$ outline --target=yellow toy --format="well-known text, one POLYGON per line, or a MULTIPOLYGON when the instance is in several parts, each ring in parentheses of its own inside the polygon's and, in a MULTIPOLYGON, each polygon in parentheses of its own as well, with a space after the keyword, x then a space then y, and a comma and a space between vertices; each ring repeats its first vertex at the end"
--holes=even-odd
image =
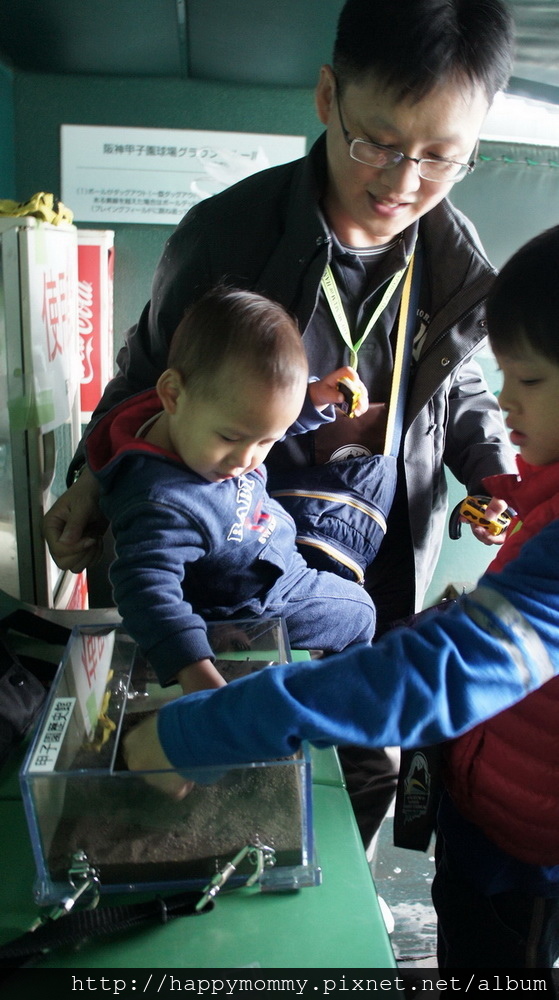
POLYGON ((361 391, 353 380, 344 375, 337 383, 337 389, 341 392, 344 397, 344 402, 336 405, 350 418, 354 418, 356 408, 361 395, 361 391))
POLYGON ((461 534, 461 518, 465 518, 468 522, 487 528, 489 534, 497 536, 507 529, 514 512, 509 508, 492 519, 488 519, 484 515, 491 498, 486 496, 475 496, 469 495, 457 505, 450 516, 449 525, 449 534, 452 539, 458 539, 461 534))

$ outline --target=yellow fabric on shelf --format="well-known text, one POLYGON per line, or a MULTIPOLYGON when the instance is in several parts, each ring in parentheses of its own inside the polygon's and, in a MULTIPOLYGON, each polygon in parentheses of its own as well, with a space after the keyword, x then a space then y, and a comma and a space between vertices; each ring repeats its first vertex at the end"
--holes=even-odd
POLYGON ((65 206, 62 202, 55 199, 53 193, 38 192, 25 202, 18 202, 8 199, 0 200, 0 217, 14 217, 33 216, 54 225, 62 223, 71 224, 73 220, 73 212, 65 206))

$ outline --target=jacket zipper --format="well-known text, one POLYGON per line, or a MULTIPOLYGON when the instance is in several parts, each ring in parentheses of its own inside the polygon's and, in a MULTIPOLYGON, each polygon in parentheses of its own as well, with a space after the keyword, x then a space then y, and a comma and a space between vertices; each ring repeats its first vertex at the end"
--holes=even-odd
POLYGON ((384 533, 386 533, 387 527, 386 521, 381 512, 374 507, 362 502, 356 500, 347 494, 339 493, 329 493, 325 491, 313 491, 301 489, 285 489, 281 490, 273 491, 271 495, 275 498, 288 496, 295 497, 304 497, 332 502, 341 503, 349 505, 368 516, 378 524, 384 533))
POLYGON ((365 576, 360 566, 349 557, 339 551, 336 547, 325 542, 320 542, 311 537, 303 535, 297 535, 296 540, 298 544, 302 544, 319 549, 338 562, 350 569, 356 577, 356 581, 360 584, 364 583, 365 576))

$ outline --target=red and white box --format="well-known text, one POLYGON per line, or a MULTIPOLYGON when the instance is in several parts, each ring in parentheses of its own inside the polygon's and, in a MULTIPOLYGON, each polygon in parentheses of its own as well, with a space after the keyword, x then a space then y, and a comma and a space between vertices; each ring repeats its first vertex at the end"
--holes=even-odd
POLYGON ((114 273, 114 231, 78 229, 78 308, 81 376, 80 380, 81 424, 87 423, 114 371, 113 348, 113 295, 114 273))

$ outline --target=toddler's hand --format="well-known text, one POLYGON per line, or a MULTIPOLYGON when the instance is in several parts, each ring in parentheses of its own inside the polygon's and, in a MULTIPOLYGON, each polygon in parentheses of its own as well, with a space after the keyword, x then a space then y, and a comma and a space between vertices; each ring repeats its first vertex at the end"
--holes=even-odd
MULTIPOLYGON (((174 770, 160 743, 157 727, 157 715, 155 713, 129 730, 123 740, 123 754, 129 770, 145 772, 144 777, 146 783, 173 798, 181 800, 190 793, 195 783, 174 770)), ((208 658, 193 663, 177 672, 176 679, 185 695, 196 691, 223 686, 227 683, 208 658)))
POLYGON ((214 665, 212 661, 208 659, 204 659, 188 665, 177 672, 176 679, 182 688, 183 694, 187 695, 197 691, 220 687, 227 683, 214 665))
POLYGON ((359 417, 367 411, 369 403, 367 389, 355 370, 349 366, 344 366, 329 374, 319 381, 309 383, 308 391, 313 405, 320 410, 329 405, 338 405, 344 402, 344 396, 337 387, 339 381, 344 378, 350 380, 360 394, 354 412, 354 417, 359 417))

